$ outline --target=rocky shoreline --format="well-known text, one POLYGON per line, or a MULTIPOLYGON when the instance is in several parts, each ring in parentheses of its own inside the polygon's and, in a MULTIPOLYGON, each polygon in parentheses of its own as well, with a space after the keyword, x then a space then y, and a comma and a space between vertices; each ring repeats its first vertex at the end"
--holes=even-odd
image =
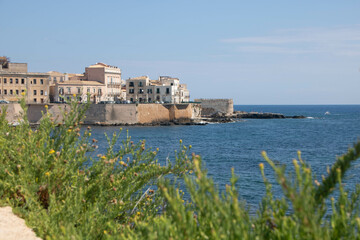
POLYGON ((210 116, 205 116, 201 119, 205 122, 212 123, 227 123, 232 122, 239 121, 242 119, 302 119, 306 118, 305 116, 301 115, 287 116, 283 114, 277 113, 268 113, 250 112, 236 111, 232 114, 216 113, 210 116))
POLYGON ((137 123, 131 124, 127 123, 123 124, 117 124, 101 122, 97 122, 94 124, 85 124, 83 125, 104 126, 163 126, 186 125, 205 125, 211 123, 228 123, 241 121, 243 119, 302 119, 307 118, 302 115, 286 116, 282 114, 276 113, 269 113, 249 112, 237 111, 232 114, 216 113, 210 116, 203 116, 198 119, 188 119, 168 121, 163 121, 148 123, 137 123))

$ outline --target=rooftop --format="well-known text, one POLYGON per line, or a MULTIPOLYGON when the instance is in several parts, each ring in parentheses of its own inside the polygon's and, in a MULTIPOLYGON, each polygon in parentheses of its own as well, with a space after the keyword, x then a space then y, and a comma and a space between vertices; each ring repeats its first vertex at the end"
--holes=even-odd
POLYGON ((104 67, 111 68, 119 68, 115 66, 108 65, 104 63, 99 62, 99 63, 94 64, 89 66, 89 68, 106 68, 104 67))
POLYGON ((89 81, 73 80, 68 80, 70 81, 60 82, 59 81, 58 85, 77 85, 81 86, 79 85, 90 86, 105 86, 105 85, 99 82, 95 81, 89 81))

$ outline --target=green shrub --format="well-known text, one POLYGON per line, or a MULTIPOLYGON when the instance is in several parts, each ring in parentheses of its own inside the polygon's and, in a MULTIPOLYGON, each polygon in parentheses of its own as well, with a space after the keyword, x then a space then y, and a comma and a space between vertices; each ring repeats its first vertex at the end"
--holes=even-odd
MULTIPOLYGON (((294 172, 287 174, 283 166, 277 166, 263 153, 265 159, 271 167, 283 192, 283 198, 274 198, 271 186, 264 174, 265 168, 263 164, 259 165, 266 189, 256 214, 250 214, 246 203, 239 201, 236 185, 238 179, 233 173, 225 192, 220 193, 202 166, 201 157, 194 154, 188 157, 191 146, 185 147, 180 140, 180 148, 173 163, 167 162, 165 166, 160 166, 156 157, 157 151, 145 148, 145 140, 135 145, 128 135, 125 140, 119 141, 119 133, 115 133, 108 141, 109 145, 106 154, 93 157, 90 153, 96 146, 96 140, 91 140, 91 128, 83 131, 79 128, 87 107, 71 103, 71 111, 64 113, 64 121, 57 124, 47 112, 38 127, 32 130, 25 113, 19 126, 13 127, 5 119, 5 108, 0 118, 0 204, 13 206, 15 212, 26 219, 28 225, 32 227, 40 237, 48 239, 359 239, 358 231, 360 226, 359 209, 360 186, 358 184, 352 193, 344 190, 342 179, 346 171, 351 167, 351 163, 360 157, 360 142, 356 143, 346 154, 338 158, 321 183, 316 180, 310 168, 301 158, 300 152, 297 160, 293 160, 294 172), (179 176, 186 185, 181 191, 175 181, 179 176), (184 199, 184 190, 190 197, 184 199)), ((26 112, 25 101, 20 102, 26 112)))
MULTIPOLYGON (((6 109, 3 109, 0 122, 0 197, 2 205, 7 204, 15 208, 16 212, 25 219, 40 237, 52 239, 70 238, 89 239, 100 239, 112 234, 119 232, 126 226, 134 227, 135 220, 145 220, 153 218, 158 212, 162 205, 162 197, 154 191, 155 185, 160 178, 169 174, 175 176, 183 174, 191 165, 184 151, 179 152, 174 163, 169 162, 164 166, 160 166, 156 158, 157 152, 146 148, 145 141, 136 144, 132 142, 129 136, 123 142, 118 139, 120 133, 116 133, 108 139, 109 145, 106 154, 92 158, 89 153, 96 147, 96 139, 91 140, 91 127, 82 132, 79 125, 84 116, 87 106, 83 107, 72 102, 70 111, 63 113, 65 120, 57 124, 48 113, 44 114, 39 126, 32 130, 25 113, 19 126, 12 127, 5 119, 6 109), (121 149, 115 152, 115 148, 121 149)), ((25 101, 21 101, 22 107, 26 113, 25 101)))

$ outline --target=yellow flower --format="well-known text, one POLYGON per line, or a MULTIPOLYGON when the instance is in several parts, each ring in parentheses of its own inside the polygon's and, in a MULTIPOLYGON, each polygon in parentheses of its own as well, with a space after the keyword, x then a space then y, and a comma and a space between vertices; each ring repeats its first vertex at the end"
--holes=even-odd
POLYGON ((68 133, 72 132, 72 129, 68 129, 67 132, 70 132, 68 133))
POLYGON ((137 212, 138 217, 141 213, 139 212, 137 212))
POLYGON ((21 95, 24 96, 25 96, 26 93, 25 92, 21 92, 21 95))
POLYGON ((125 162, 121 161, 120 160, 120 164, 126 167, 127 167, 127 164, 125 162))
POLYGON ((76 97, 76 94, 73 94, 73 97, 76 97))
POLYGON ((91 136, 91 133, 89 133, 89 136, 91 136))
POLYGON ((49 154, 51 154, 55 153, 55 150, 51 149, 49 152, 49 154))
POLYGON ((48 109, 48 105, 43 106, 47 109, 48 109))
POLYGON ((101 156, 101 159, 106 159, 106 156, 101 156))
POLYGON ((50 172, 46 172, 45 174, 46 176, 50 176, 50 172))
POLYGON ((189 149, 193 148, 192 147, 192 145, 189 145, 189 149))
POLYGON ((180 144, 182 144, 182 139, 179 140, 180 144))
POLYGON ((262 171, 264 168, 264 164, 262 163, 260 163, 259 166, 262 171))
POLYGON ((104 234, 107 234, 107 232, 108 231, 104 230, 104 234))

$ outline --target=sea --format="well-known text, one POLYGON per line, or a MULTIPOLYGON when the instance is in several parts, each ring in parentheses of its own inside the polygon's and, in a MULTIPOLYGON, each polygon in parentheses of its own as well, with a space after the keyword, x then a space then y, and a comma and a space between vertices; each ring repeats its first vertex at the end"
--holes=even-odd
MULTIPOLYGON (((263 158, 261 152, 266 151, 268 156, 277 164, 284 165, 290 174, 293 170, 292 160, 297 158, 297 152, 301 151, 302 158, 310 165, 317 178, 321 183, 321 175, 326 175, 326 169, 334 163, 337 157, 345 153, 360 137, 360 105, 234 105, 234 111, 281 113, 288 116, 299 115, 305 115, 305 119, 246 119, 231 123, 220 123, 204 125, 180 126, 134 126, 124 127, 120 139, 125 139, 127 130, 133 141, 137 142, 146 139, 146 146, 154 149, 159 148, 158 160, 164 164, 166 159, 174 160, 174 151, 179 149, 179 140, 181 139, 184 145, 192 145, 191 151, 201 156, 205 167, 220 192, 224 191, 226 184, 230 184, 231 171, 232 167, 239 179, 237 185, 239 196, 250 208, 258 206, 265 192, 264 184, 259 168, 259 163, 264 163, 266 176, 273 185, 274 197, 282 197, 282 191, 277 182, 273 171, 263 158)), ((92 127, 92 136, 99 141, 98 153, 105 153, 107 142, 104 133, 106 133, 111 137, 114 131, 119 131, 120 127, 105 127, 92 127)), ((348 173, 345 180, 346 186, 349 190, 354 189, 356 183, 360 182, 359 159, 348 173)))

